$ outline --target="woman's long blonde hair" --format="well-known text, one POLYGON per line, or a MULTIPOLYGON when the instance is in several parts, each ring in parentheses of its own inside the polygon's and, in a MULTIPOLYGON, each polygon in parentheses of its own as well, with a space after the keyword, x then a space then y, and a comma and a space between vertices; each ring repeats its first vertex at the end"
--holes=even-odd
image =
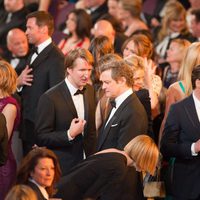
POLYGON ((125 146, 124 150, 131 158, 135 162, 137 166, 139 166, 141 170, 145 172, 149 172, 152 175, 154 175, 159 158, 159 151, 157 146, 153 140, 153 139, 146 135, 141 135, 137 136, 133 139, 125 146))

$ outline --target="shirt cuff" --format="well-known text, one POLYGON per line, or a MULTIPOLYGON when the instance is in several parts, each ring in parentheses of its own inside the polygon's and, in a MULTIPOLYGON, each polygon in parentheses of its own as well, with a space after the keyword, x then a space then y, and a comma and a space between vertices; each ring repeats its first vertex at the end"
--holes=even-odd
POLYGON ((194 147, 195 143, 192 143, 191 148, 192 157, 193 156, 197 156, 199 154, 195 152, 195 148, 194 147))
POLYGON ((72 138, 69 132, 69 129, 67 132, 68 140, 71 141, 74 139, 73 136, 72 138))

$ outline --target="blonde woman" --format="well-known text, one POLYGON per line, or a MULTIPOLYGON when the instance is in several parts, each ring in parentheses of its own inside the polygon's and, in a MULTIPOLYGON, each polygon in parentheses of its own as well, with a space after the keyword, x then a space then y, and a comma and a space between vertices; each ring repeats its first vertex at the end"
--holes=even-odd
POLYGON ((15 179, 16 173, 16 161, 13 154, 11 146, 11 143, 14 130, 16 130, 18 123, 19 125, 20 113, 19 106, 17 102, 11 95, 16 91, 17 79, 17 75, 15 71, 10 64, 3 60, 0 60, 0 113, 3 113, 6 119, 7 128, 8 136, 8 157, 6 162, 5 165, 1 166, 0 169, 0 199, 3 200, 8 191, 11 187, 12 184, 15 179))
POLYGON ((131 188, 126 188, 124 192, 124 187, 123 183, 128 179, 127 175, 131 166, 134 169, 135 177, 137 177, 138 172, 135 171, 144 172, 148 172, 153 176, 158 162, 159 156, 159 151, 155 143, 149 136, 145 135, 139 135, 133 139, 125 146, 124 151, 122 151, 113 148, 104 150, 99 152, 94 155, 89 157, 81 163, 72 169, 70 173, 61 180, 60 185, 58 185, 58 197, 64 199, 70 200, 88 198, 97 198, 103 195, 109 199, 115 200, 116 199, 124 199, 128 200, 135 199, 142 199, 142 196, 139 198, 136 197, 140 191, 139 185, 133 182, 137 180, 131 180, 131 188), (128 197, 126 196, 130 192, 134 195, 128 197), (109 198, 105 195, 110 195, 109 198), (127 190, 131 189, 131 191, 127 190))
POLYGON ((10 190, 5 199, 6 200, 38 200, 34 191, 29 187, 25 185, 17 185, 15 186, 10 190))
POLYGON ((196 42, 196 43, 191 44, 188 48, 184 57, 182 61, 182 63, 179 74, 178 81, 173 84, 168 88, 166 96, 166 102, 164 119, 163 120, 160 131, 160 138, 162 137, 162 133, 166 119, 167 116, 171 105, 189 96, 192 92, 192 88, 191 77, 192 71, 196 66, 200 64, 200 53, 199 55, 200 49, 200 42, 196 42))

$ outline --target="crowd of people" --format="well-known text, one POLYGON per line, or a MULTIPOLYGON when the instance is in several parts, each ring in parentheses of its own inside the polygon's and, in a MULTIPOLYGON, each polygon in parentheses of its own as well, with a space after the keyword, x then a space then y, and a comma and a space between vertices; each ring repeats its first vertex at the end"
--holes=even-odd
POLYGON ((199 168, 200 160, 199 156, 200 148, 200 0, 97 0, 33 0, 1 0, 0 19, 0 200, 24 199, 37 200, 47 200, 53 198, 57 198, 65 200, 97 199, 106 200, 145 200, 143 189, 149 177, 155 177, 161 173, 161 179, 165 184, 167 199, 179 200, 200 199, 200 172, 199 168), (21 149, 23 155, 19 155, 13 149, 21 149))

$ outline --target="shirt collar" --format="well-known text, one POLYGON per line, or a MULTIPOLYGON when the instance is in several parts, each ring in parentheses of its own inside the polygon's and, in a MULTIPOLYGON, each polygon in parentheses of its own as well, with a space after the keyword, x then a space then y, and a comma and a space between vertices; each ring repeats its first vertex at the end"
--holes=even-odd
POLYGON ((45 188, 38 184, 34 179, 30 178, 29 177, 29 181, 33 183, 37 186, 44 197, 45 199, 49 199, 49 196, 45 188))
POLYGON ((116 104, 116 108, 117 108, 122 104, 125 99, 133 93, 133 91, 131 88, 129 89, 123 93, 115 99, 116 104))
POLYGON ((75 94, 78 89, 79 88, 74 87, 68 79, 66 76, 65 80, 65 84, 66 83, 72 97, 74 94, 75 94))
POLYGON ((194 92, 192 93, 195 105, 197 108, 200 108, 200 100, 195 96, 194 92))
POLYGON ((42 43, 37 46, 38 48, 38 54, 42 52, 41 51, 47 47, 51 42, 52 44, 52 40, 53 39, 49 38, 42 43))

